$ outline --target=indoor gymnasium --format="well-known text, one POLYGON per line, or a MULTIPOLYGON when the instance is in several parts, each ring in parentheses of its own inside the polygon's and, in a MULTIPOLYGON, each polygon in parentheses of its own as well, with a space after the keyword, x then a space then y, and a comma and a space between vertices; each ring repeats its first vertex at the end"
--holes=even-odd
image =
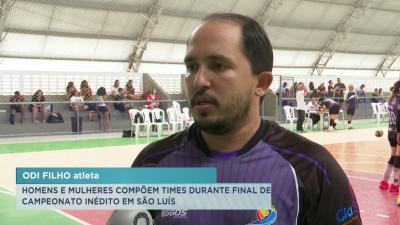
MULTIPOLYGON (((327 149, 343 170, 351 185, 359 207, 337 209, 335 224, 351 224, 355 214, 359 213, 363 225, 400 225, 399 171, 400 165, 400 150, 396 150, 398 141, 396 136, 397 108, 400 103, 400 1, 396 0, 172 0, 0 0, 0 225, 62 225, 77 224, 106 225, 112 210, 16 210, 16 167, 131 167, 136 158, 145 147, 178 132, 185 132, 198 124, 197 119, 205 115, 203 101, 215 99, 201 99, 197 109, 190 99, 192 62, 199 59, 190 55, 201 26, 219 19, 206 19, 212 13, 240 14, 253 19, 265 30, 273 48, 273 62, 272 79, 257 110, 262 119, 275 122, 291 132, 289 136, 315 142, 327 149), (203 110, 196 118, 195 109, 203 110)), ((230 89, 227 81, 220 88, 235 102, 241 102, 235 99, 242 90, 230 89)), ((344 189, 338 188, 329 194, 340 196, 344 189)), ((224 65, 214 70, 219 72, 229 67, 224 65)), ((197 77, 193 82, 208 82, 197 77)), ((314 220, 312 224, 324 224, 314 220)))

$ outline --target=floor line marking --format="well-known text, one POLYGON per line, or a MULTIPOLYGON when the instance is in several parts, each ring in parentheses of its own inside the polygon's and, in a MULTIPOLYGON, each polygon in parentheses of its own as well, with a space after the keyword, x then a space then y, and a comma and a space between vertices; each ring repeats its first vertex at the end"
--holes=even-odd
MULTIPOLYGON (((67 213, 57 209, 50 209, 48 210, 53 211, 62 215, 74 221, 82 224, 83 225, 92 225, 82 220, 67 213)), ((0 190, 0 193, 3 193, 14 197, 16 196, 15 193, 8 192, 6 191, 0 190)))
POLYGON ((381 161, 383 162, 375 161, 359 161, 357 162, 351 161, 349 162, 339 162, 339 164, 373 164, 381 163, 383 164, 388 162, 381 161))
POLYGON ((389 218, 389 216, 388 215, 380 214, 376 214, 376 216, 385 218, 389 218))
POLYGON ((367 173, 371 174, 382 175, 382 173, 380 173, 368 171, 359 170, 347 168, 342 167, 344 170, 358 172, 367 173))
POLYGON ((362 177, 354 176, 348 176, 346 177, 353 178, 364 180, 376 182, 379 182, 379 180, 366 178, 362 177))

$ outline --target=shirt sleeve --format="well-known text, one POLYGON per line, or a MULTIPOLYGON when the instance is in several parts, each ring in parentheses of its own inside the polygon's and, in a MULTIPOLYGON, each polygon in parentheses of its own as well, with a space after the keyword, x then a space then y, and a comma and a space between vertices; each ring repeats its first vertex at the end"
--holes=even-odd
POLYGON ((329 161, 327 165, 325 165, 326 173, 322 175, 321 180, 317 180, 318 184, 309 186, 308 194, 314 198, 315 204, 312 208, 316 210, 313 212, 309 212, 310 217, 310 225, 341 225, 345 224, 350 225, 362 225, 358 204, 354 193, 345 173, 337 163, 335 160, 329 161), (313 189, 313 187, 318 187, 318 189, 313 189))

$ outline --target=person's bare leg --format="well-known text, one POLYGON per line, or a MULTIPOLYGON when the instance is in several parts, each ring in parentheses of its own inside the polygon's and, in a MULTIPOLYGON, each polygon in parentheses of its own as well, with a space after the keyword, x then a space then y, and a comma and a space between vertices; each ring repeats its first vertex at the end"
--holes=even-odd
POLYGON ((104 114, 102 112, 98 112, 99 117, 98 122, 100 131, 101 130, 103 129, 103 120, 104 114))
POLYGON ((105 125, 105 130, 111 130, 110 125, 110 112, 108 111, 104 113, 105 125))
POLYGON ((32 123, 38 123, 38 121, 36 120, 38 108, 36 106, 32 106, 32 123))
POLYGON ((43 105, 42 108, 42 115, 43 119, 42 122, 45 123, 46 123, 48 114, 47 110, 47 106, 43 105))

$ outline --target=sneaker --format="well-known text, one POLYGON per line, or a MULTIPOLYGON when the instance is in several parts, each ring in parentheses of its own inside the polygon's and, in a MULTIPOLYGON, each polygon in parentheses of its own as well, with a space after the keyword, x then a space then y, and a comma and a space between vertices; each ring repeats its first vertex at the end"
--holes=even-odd
POLYGON ((383 180, 381 182, 380 180, 379 188, 383 190, 385 190, 389 189, 389 183, 383 180))
POLYGON ((393 183, 390 185, 389 192, 399 192, 399 188, 398 184, 393 184, 393 183))
POLYGON ((355 128, 351 127, 353 126, 349 126, 348 129, 350 129, 350 130, 355 128))
POLYGON ((398 195, 397 200, 397 206, 400 206, 400 195, 398 195))
POLYGON ((329 132, 333 132, 334 130, 333 126, 329 126, 328 131, 329 132))

